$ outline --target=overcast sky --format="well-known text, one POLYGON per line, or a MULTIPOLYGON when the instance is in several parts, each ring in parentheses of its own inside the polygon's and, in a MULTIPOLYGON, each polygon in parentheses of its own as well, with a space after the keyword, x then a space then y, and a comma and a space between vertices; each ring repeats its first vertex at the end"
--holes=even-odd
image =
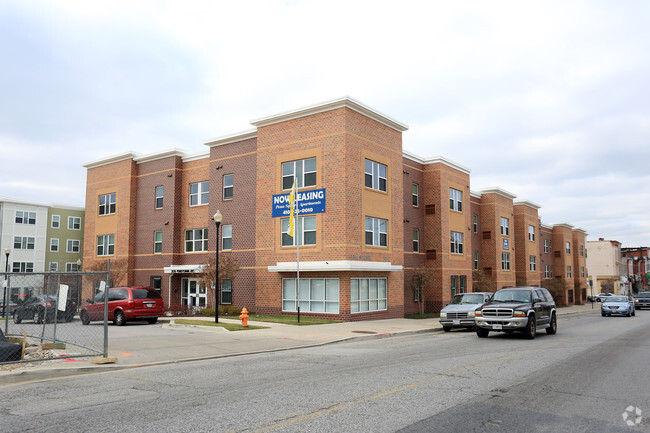
POLYGON ((86 174, 85 163, 127 151, 146 154, 178 147, 190 153, 206 152, 205 140, 253 128, 250 120, 348 95, 410 127, 403 135, 403 149, 424 158, 442 156, 470 169, 472 191, 498 187, 541 206, 540 214, 545 224, 567 223, 588 231, 590 241, 600 237, 621 241, 624 246, 650 246, 650 1, 635 1, 337 1, 0 1, 0 51, 3 59, 0 78, 0 196, 84 207, 86 174))

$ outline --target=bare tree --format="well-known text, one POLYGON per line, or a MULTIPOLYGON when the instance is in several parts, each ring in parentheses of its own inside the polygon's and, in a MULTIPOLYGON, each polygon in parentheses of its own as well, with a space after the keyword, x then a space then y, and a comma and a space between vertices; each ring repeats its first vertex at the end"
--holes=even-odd
POLYGON ((478 292, 496 292, 496 281, 492 277, 487 275, 483 270, 476 270, 472 272, 473 286, 473 291, 478 292))
MULTIPOLYGON (((222 255, 219 260, 219 264, 218 268, 219 274, 219 280, 228 279, 233 280, 240 267, 237 260, 230 255, 222 255)), ((215 278, 216 268, 216 258, 209 259, 207 266, 204 266, 203 271, 196 274, 200 280, 200 284, 204 287, 215 287, 215 282, 218 280, 215 278)))
MULTIPOLYGON (((110 260, 110 282, 108 282, 109 286, 114 287, 128 285, 128 260, 125 258, 119 258, 110 260)), ((83 270, 86 271, 105 271, 107 268, 107 260, 95 260, 89 263, 84 263, 83 270)))
POLYGON ((419 292, 420 314, 424 314, 426 297, 425 295, 426 289, 432 286, 434 282, 435 275, 433 269, 424 266, 419 268, 416 268, 412 278, 413 278, 413 284, 414 290, 418 290, 419 292))

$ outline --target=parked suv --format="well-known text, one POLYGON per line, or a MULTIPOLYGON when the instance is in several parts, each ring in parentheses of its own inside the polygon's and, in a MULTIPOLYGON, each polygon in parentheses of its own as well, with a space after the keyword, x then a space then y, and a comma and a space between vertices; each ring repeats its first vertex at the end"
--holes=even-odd
POLYGON ((502 289, 497 291, 489 302, 476 309, 475 314, 476 334, 482 338, 487 337, 490 331, 505 332, 523 332, 526 337, 530 339, 535 338, 537 329, 546 328, 547 334, 555 334, 557 330, 556 305, 549 291, 542 287, 533 287, 527 286, 502 289))
MULTIPOLYGON (((162 298, 158 290, 148 287, 119 287, 108 289, 108 320, 119 326, 123 326, 129 321, 143 319, 147 320, 151 324, 157 323, 158 318, 164 314, 164 306, 162 298)), ((92 320, 104 320, 104 291, 97 294, 92 300, 88 299, 80 312, 80 318, 83 325, 88 325, 92 320)))
POLYGON ((474 317, 474 310, 488 301, 492 293, 486 292, 473 292, 473 293, 455 294, 450 303, 441 310, 439 322, 443 327, 444 332, 450 331, 452 327, 470 328, 474 328, 475 324, 474 317))

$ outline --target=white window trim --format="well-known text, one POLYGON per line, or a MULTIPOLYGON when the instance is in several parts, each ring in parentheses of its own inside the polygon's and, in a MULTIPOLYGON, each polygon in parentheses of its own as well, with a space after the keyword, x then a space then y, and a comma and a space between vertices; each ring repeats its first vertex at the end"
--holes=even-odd
POLYGON ((67 239, 66 242, 66 253, 79 253, 81 250, 81 244, 80 240, 74 239, 67 239), (71 242, 74 246, 74 242, 77 242, 77 251, 74 251, 74 249, 70 249, 71 242))
POLYGON ((388 292, 389 290, 387 280, 386 278, 376 277, 370 277, 366 278, 362 277, 354 277, 350 279, 350 298, 351 314, 359 314, 370 313, 380 311, 388 311, 388 292), (357 280, 357 290, 360 296, 361 290, 360 286, 362 280, 368 280, 368 287, 370 287, 370 280, 377 280, 377 298, 370 298, 370 294, 367 299, 362 299, 358 295, 357 300, 353 300, 353 290, 354 292, 352 281, 357 280), (370 308, 370 302, 375 302, 376 300, 378 307, 377 309, 369 309, 361 312, 361 302, 368 302, 370 308), (384 298, 379 296, 379 282, 380 280, 384 281, 384 285, 386 292, 386 297, 384 298), (380 301, 385 301, 385 308, 379 308, 380 301), (358 303, 358 310, 354 312, 353 303, 358 303))
POLYGON ((463 202, 462 195, 463 195, 462 191, 451 187, 449 188, 450 196, 450 210, 461 212, 463 211, 463 202))
POLYGON ((203 206, 210 204, 209 203, 209 181, 200 181, 198 182, 193 182, 189 184, 189 207, 203 206), (192 186, 197 184, 197 192, 192 194, 192 186), (204 204, 203 200, 202 202, 204 193, 208 194, 207 200, 204 204), (192 204, 192 197, 194 196, 198 199, 196 204, 192 204), (206 189, 204 192, 204 187, 206 189))
POLYGON ((81 230, 81 217, 69 216, 68 217, 68 229, 71 230, 81 230), (79 227, 75 229, 74 224, 75 226, 74 222, 77 221, 78 219, 79 227), (72 225, 71 223, 72 220, 72 225))
POLYGON ((51 228, 55 229, 59 229, 61 224, 61 219, 60 215, 56 215, 54 213, 51 217, 51 222, 50 224, 51 228), (57 225, 56 227, 54 226, 55 216, 57 219, 57 225))
POLYGON ((365 219, 364 242, 366 246, 386 248, 388 247, 388 220, 380 218, 366 216, 365 219), (368 233, 372 233, 372 244, 368 244, 366 234, 368 233), (386 245, 381 245, 381 234, 385 235, 386 245), (369 218, 371 221, 371 230, 369 231, 367 227, 368 222, 369 218), (381 231, 381 227, 383 221, 385 226, 385 231, 381 231))
POLYGON ((232 251, 232 226, 233 225, 229 224, 227 225, 223 225, 222 230, 222 234, 221 245, 222 251, 232 251), (231 240, 230 241, 230 248, 225 248, 224 245, 224 240, 226 240, 227 239, 231 240), (225 231, 225 227, 230 227, 230 236, 226 236, 225 231))
POLYGON ((464 254, 464 238, 463 233, 459 232, 451 231, 450 234, 450 254, 456 254, 460 255, 464 254))
POLYGON ((289 245, 284 243, 289 225, 289 218, 281 218, 281 238, 280 243, 281 247, 290 248, 296 246, 296 240, 299 240, 301 246, 313 246, 317 244, 318 226, 317 227, 318 222, 315 215, 304 216, 296 218, 294 229, 294 236, 291 238, 293 242, 289 245), (315 228, 312 230, 305 230, 305 219, 308 218, 313 219, 315 228), (315 233, 314 242, 307 244, 305 242, 305 233, 315 233))
POLYGON ((208 251, 208 245, 207 247, 208 237, 208 228, 201 228, 197 229, 185 229, 184 246, 184 253, 203 253, 208 251), (188 242, 192 244, 192 250, 188 252, 187 245, 188 247, 188 242), (192 239, 187 239, 187 232, 192 233, 192 239), (194 237, 197 232, 200 232, 201 236, 199 239, 194 237), (201 249, 196 249, 197 242, 201 249))

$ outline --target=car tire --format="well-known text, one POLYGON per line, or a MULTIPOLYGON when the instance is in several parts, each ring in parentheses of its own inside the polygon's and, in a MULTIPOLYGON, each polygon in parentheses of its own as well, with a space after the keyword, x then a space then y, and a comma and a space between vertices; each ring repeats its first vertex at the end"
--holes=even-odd
POLYGON ((484 338, 488 337, 489 333, 489 330, 477 326, 476 329, 476 333, 479 338, 484 338))
POLYGON ((13 316, 13 320, 15 324, 20 324, 22 320, 18 312, 16 311, 14 311, 13 316))
POLYGON ((602 312, 601 312, 601 316, 604 317, 608 316, 604 313, 602 312))
POLYGON ((126 320, 123 312, 118 310, 119 311, 115 311, 114 315, 114 319, 113 321, 116 326, 122 326, 126 325, 126 320))
POLYGON ((36 324, 40 324, 41 322, 41 320, 40 315, 38 311, 35 311, 33 315, 33 322, 36 324))
POLYGON ((633 316, 635 316, 635 310, 633 310, 631 314, 633 316))
POLYGON ((525 337, 528 339, 534 339, 536 335, 536 324, 535 317, 531 315, 528 319, 528 322, 525 328, 524 333, 525 337))
POLYGON ((546 328, 546 333, 549 335, 555 335, 557 331, 557 320, 556 315, 557 314, 553 313, 549 325, 550 326, 546 328))
POLYGON ((65 320, 66 322, 70 322, 73 321, 74 317, 74 312, 70 312, 65 314, 65 320))
POLYGON ((450 332, 451 328, 448 326, 443 326, 443 331, 446 332, 450 332))
POLYGON ((157 317, 153 318, 148 318, 147 321, 149 324, 153 324, 157 323, 158 319, 157 317))
POLYGON ((81 321, 82 325, 88 325, 90 322, 88 315, 86 311, 81 311, 80 316, 81 321))

